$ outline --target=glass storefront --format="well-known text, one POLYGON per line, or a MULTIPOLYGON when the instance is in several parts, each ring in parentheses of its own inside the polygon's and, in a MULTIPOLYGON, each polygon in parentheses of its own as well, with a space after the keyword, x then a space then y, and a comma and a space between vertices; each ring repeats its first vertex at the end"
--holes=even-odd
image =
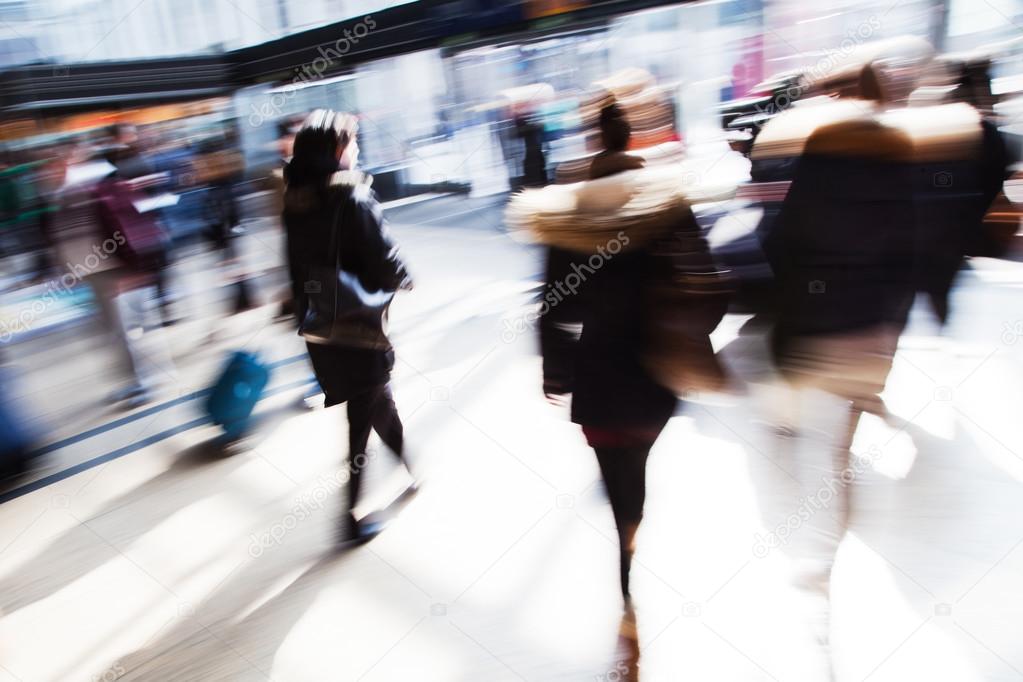
MULTIPOLYGON (((521 181, 529 131, 539 124, 542 150, 548 167, 593 151, 581 131, 581 107, 598 81, 625 70, 646 74, 670 111, 673 132, 690 150, 723 145, 720 104, 748 94, 764 79, 794 69, 825 71, 841 68, 863 44, 909 34, 928 39, 947 34, 947 42, 968 50, 1012 35, 1011 22, 994 20, 967 0, 957 0, 947 6, 934 0, 906 0, 901 3, 836 1, 810 4, 784 0, 719 0, 674 6, 627 15, 594 26, 483 44, 458 45, 361 64, 347 77, 304 85, 300 95, 286 96, 267 87, 243 93, 238 115, 252 119, 252 112, 267 106, 267 116, 256 116, 257 123, 323 106, 353 110, 361 116, 363 157, 368 168, 405 187, 457 183, 470 185, 474 193, 504 192, 521 181)), ((272 149, 273 125, 263 125, 263 130, 245 133, 264 149, 272 149)), ((1023 16, 1023 0, 999 0, 997 11, 1008 16, 1023 16)))

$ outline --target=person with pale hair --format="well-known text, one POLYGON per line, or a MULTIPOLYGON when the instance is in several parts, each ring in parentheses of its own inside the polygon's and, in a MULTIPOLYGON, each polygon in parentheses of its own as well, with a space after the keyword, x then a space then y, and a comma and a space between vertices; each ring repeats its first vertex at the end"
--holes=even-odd
MULTIPOLYGON (((359 500, 362 471, 368 460, 366 450, 373 429, 404 465, 404 430, 388 385, 396 356, 384 329, 389 299, 398 290, 411 289, 411 279, 386 230, 381 207, 371 189, 372 178, 358 171, 357 120, 351 115, 320 109, 309 116, 295 137, 294 154, 285 171, 286 190, 283 220, 287 233, 289 266, 300 334, 305 337, 314 372, 324 392, 326 408, 347 402, 349 438, 347 509, 342 520, 339 539, 342 544, 365 541, 383 529, 383 519, 373 513, 357 519, 354 511, 359 500), (364 292, 354 312, 334 309, 333 297, 322 293, 340 291, 339 281, 350 276, 348 292, 364 292), (326 314, 330 319, 327 332, 313 326, 326 314)), ((405 497, 415 492, 415 486, 408 487, 405 497)))

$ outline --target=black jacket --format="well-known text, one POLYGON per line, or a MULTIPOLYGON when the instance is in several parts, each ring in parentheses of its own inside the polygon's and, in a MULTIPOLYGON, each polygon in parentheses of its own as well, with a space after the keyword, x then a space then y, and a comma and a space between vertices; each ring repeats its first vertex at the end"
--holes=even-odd
POLYGON ((340 264, 344 270, 356 274, 367 289, 396 291, 410 286, 410 278, 384 223, 382 208, 371 190, 369 177, 359 173, 344 172, 336 174, 328 187, 289 187, 286 193, 283 220, 287 235, 288 261, 297 311, 305 310, 306 286, 310 266, 333 266, 337 255, 330 251, 331 237, 336 224, 339 236, 340 264))
MULTIPOLYGON (((552 394, 572 394, 571 418, 577 424, 611 430, 638 430, 658 433, 675 411, 677 396, 657 382, 642 365, 646 339, 648 309, 646 305, 648 286, 654 270, 654 259, 648 248, 634 248, 606 258, 595 258, 595 253, 552 247, 548 250, 544 299, 548 311, 540 318, 540 336, 545 392, 552 394), (567 286, 579 282, 574 292, 567 286)), ((595 177, 614 175, 617 171, 639 168, 642 164, 628 158, 601 158, 602 168, 590 173, 595 177)))
POLYGON ((776 278, 774 309, 776 351, 784 355, 788 341, 795 337, 858 331, 886 325, 903 328, 915 294, 915 222, 912 196, 913 168, 905 163, 880 160, 844 158, 810 153, 803 158, 777 221, 767 235, 763 244, 776 278))
MULTIPOLYGON (((286 192, 283 220, 287 236, 288 261, 296 312, 300 320, 306 309, 306 283, 310 281, 309 268, 316 266, 334 266, 337 255, 330 250, 332 233, 336 226, 339 231, 338 247, 341 268, 357 275, 364 287, 370 290, 397 290, 411 287, 410 277, 386 228, 382 208, 370 188, 371 177, 355 172, 339 172, 327 186, 289 186, 286 192)), ((387 383, 394 360, 393 351, 309 345, 310 353, 318 380, 332 403, 341 402, 358 393, 387 383)))
POLYGON ((572 361, 572 420, 578 424, 609 429, 635 429, 659 432, 674 412, 677 402, 675 394, 661 385, 641 366, 647 325, 645 300, 653 266, 653 256, 645 249, 637 249, 614 257, 588 277, 579 290, 577 311, 582 330, 572 361))

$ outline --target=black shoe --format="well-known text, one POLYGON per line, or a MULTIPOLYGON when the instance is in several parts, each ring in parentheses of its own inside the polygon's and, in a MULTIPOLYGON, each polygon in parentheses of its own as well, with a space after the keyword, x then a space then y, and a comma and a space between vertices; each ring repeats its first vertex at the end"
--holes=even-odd
POLYGON ((389 523, 390 519, 380 512, 371 512, 358 522, 357 531, 358 536, 363 542, 367 542, 375 537, 385 530, 389 523))
POLYGON ((388 524, 375 513, 371 513, 361 520, 355 520, 351 514, 346 515, 339 533, 336 548, 341 551, 357 547, 370 541, 382 532, 388 524))

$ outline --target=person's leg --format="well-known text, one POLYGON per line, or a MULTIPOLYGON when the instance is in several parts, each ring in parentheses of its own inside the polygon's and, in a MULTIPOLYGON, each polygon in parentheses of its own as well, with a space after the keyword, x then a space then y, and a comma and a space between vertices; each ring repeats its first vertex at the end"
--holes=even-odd
POLYGON ((404 462, 404 433, 403 426, 396 408, 391 390, 388 384, 375 391, 373 410, 372 423, 374 429, 388 448, 392 450, 396 456, 404 462))
POLYGON ((164 265, 156 271, 155 276, 156 296, 160 314, 160 324, 163 326, 171 326, 177 322, 173 315, 173 304, 170 283, 170 265, 164 265))
POLYGON ((375 397, 375 392, 371 391, 354 396, 347 401, 347 411, 349 423, 349 452, 347 463, 349 476, 347 487, 347 509, 350 515, 358 502, 361 485, 362 472, 365 462, 366 451, 372 427, 372 420, 375 397))
POLYGON ((135 357, 132 351, 119 300, 118 279, 121 271, 115 270, 99 272, 86 276, 85 281, 93 291, 105 332, 112 342, 110 346, 115 354, 119 373, 131 383, 125 390, 113 393, 114 399, 118 400, 143 390, 139 375, 135 357))
POLYGON ((645 500, 645 472, 650 446, 637 447, 595 448, 596 454, 610 502, 618 533, 620 544, 620 573, 622 594, 626 598, 630 598, 630 573, 636 533, 642 519, 645 500))

